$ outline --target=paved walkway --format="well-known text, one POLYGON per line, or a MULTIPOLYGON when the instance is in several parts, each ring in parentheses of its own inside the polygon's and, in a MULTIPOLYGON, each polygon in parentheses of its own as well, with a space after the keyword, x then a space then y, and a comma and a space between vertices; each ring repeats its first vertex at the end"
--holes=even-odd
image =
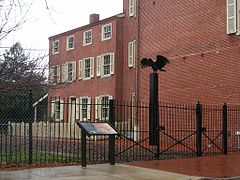
POLYGON ((68 166, 64 167, 44 168, 31 169, 15 171, 0 171, 0 180, 47 180, 51 179, 62 180, 145 180, 143 179, 150 180, 197 180, 202 178, 197 177, 193 177, 180 174, 150 169, 138 167, 131 166, 122 164, 117 164, 114 166, 107 164, 100 164, 96 165, 88 165, 85 169, 80 166, 68 166))
POLYGON ((194 158, 178 159, 163 160, 159 160, 136 162, 132 162, 128 163, 128 165, 132 165, 137 167, 141 167, 154 169, 159 170, 171 172, 185 174, 185 175, 194 176, 206 177, 232 179, 238 179, 240 180, 240 152, 236 153, 234 153, 226 155, 210 156, 194 158))

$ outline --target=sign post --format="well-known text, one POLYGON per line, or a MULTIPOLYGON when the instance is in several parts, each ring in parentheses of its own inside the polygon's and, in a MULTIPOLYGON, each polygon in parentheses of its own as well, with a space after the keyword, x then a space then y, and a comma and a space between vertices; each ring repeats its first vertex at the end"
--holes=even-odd
POLYGON ((113 151, 109 151, 109 161, 111 165, 114 165, 115 163, 115 135, 118 135, 118 133, 109 123, 103 122, 104 123, 98 122, 80 122, 80 120, 77 124, 81 129, 82 130, 81 134, 81 138, 82 154, 81 152, 82 158, 81 162, 82 167, 86 167, 86 135, 90 137, 90 136, 95 135, 109 135, 109 137, 111 140, 109 142, 109 146, 112 146, 113 151))

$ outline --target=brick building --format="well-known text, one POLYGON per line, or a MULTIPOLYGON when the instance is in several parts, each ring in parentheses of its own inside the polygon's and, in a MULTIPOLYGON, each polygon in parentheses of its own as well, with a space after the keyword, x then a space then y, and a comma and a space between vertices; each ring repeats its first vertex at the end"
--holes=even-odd
POLYGON ((191 1, 187 0, 156 1, 152 0, 123 0, 124 8, 122 13, 100 21, 98 14, 92 14, 88 25, 53 36, 49 38, 50 53, 49 57, 50 75, 50 81, 49 97, 59 97, 52 107, 52 111, 57 115, 57 119, 80 119, 88 119, 93 112, 96 120, 101 114, 107 117, 108 107, 89 107, 84 105, 93 103, 103 104, 112 98, 120 100, 148 102, 149 86, 149 74, 152 69, 140 69, 140 60, 144 57, 155 58, 158 53, 168 58, 172 62, 166 67, 167 71, 159 74, 159 85, 160 100, 169 102, 194 103, 198 101, 209 104, 217 104, 225 102, 238 104, 240 100, 240 95, 239 91, 240 83, 239 79, 240 75, 240 41, 239 37, 240 21, 240 0, 214 0, 210 1, 198 0, 191 1), (81 104, 80 108, 67 107, 66 102, 73 104, 81 104))

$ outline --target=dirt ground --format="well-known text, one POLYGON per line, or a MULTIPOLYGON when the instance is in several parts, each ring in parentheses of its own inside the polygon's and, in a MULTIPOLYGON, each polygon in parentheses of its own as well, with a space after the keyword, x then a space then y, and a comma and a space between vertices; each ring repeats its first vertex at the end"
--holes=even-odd
POLYGON ((141 162, 134 162, 126 163, 129 165, 137 166, 142 167, 161 170, 172 172, 180 173, 182 174, 194 176, 208 177, 219 178, 223 178, 240 176, 240 153, 231 153, 233 154, 223 155, 214 156, 202 157, 194 158, 182 159, 160 160, 147 161, 141 162))

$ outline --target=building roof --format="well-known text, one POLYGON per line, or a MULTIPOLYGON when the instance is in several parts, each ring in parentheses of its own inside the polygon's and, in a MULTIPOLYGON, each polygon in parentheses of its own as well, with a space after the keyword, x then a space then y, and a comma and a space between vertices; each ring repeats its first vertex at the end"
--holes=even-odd
POLYGON ((120 13, 120 14, 115 15, 105 19, 101 20, 98 21, 93 23, 82 26, 68 31, 58 34, 54 35, 49 37, 49 40, 60 37, 65 35, 72 34, 79 31, 91 28, 91 27, 101 24, 108 22, 106 21, 116 20, 116 19, 125 17, 125 14, 124 13, 120 13))

